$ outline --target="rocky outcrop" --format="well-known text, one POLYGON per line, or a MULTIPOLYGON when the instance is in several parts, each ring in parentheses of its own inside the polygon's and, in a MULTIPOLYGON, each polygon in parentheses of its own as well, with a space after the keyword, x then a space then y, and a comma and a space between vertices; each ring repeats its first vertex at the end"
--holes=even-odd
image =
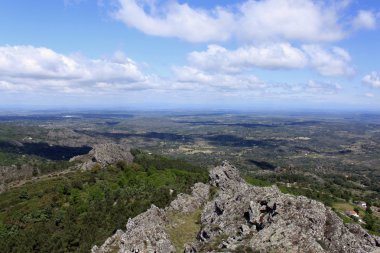
POLYGON ((136 253, 139 252, 175 252, 175 247, 170 243, 169 237, 164 228, 168 221, 166 215, 165 211, 153 205, 152 205, 150 209, 132 219, 129 219, 126 228, 128 232, 124 233, 120 230, 113 236, 106 241, 101 247, 94 246, 91 252, 112 252, 112 250, 116 249, 120 252, 136 253))
POLYGON ((260 252, 266 252, 271 250, 275 252, 370 252, 377 247, 375 239, 359 226, 354 229, 344 225, 340 219, 332 210, 321 203, 302 196, 297 197, 281 193, 276 186, 266 188, 249 186, 236 176, 238 170, 227 164, 225 164, 212 170, 210 174, 210 184, 218 186, 222 190, 216 198, 208 203, 203 212, 201 221, 203 228, 198 236, 203 243, 209 242, 221 235, 229 236, 218 247, 233 250, 247 247, 260 252))
POLYGON ((85 155, 77 156, 70 159, 70 161, 74 162, 78 162, 80 163, 79 167, 83 170, 87 170, 92 168, 97 164, 103 167, 112 164, 114 164, 120 161, 124 161, 130 164, 133 160, 133 156, 130 152, 130 148, 127 146, 118 144, 110 143, 105 144, 100 144, 94 145, 93 149, 89 153, 85 155))
POLYGON ((356 253, 373 252, 380 249, 380 239, 370 235, 358 225, 352 224, 345 225, 342 221, 332 210, 321 203, 302 196, 298 197, 281 193, 277 187, 256 187, 248 185, 240 176, 236 168, 226 162, 210 171, 209 185, 195 184, 191 195, 181 194, 164 210, 153 207, 146 212, 128 221, 126 232, 119 232, 109 239, 100 247, 94 247, 91 252, 112 252, 108 250, 112 245, 114 252, 154 252, 158 253, 177 252, 309 252, 349 252, 356 253), (188 213, 200 208, 203 209, 200 221, 200 230, 197 237, 180 249, 175 249, 171 242, 165 229, 169 215, 175 211, 181 213, 188 213), (210 187, 218 192, 210 197, 210 187))
POLYGON ((38 173, 38 170, 33 169, 33 167, 27 164, 19 166, 14 165, 10 166, 0 166, 0 193, 6 191, 10 183, 13 182, 22 180, 26 180, 32 178, 34 173, 38 173))
POLYGON ((206 185, 202 183, 196 183, 192 188, 192 193, 191 195, 185 194, 181 194, 183 193, 178 194, 176 199, 172 201, 170 205, 167 209, 167 210, 181 212, 185 214, 191 213, 193 212, 205 204, 205 203, 208 199, 209 193, 209 185, 206 185))
POLYGON ((120 230, 111 237, 107 239, 103 245, 99 247, 95 245, 92 249, 92 253, 120 252, 127 253, 148 252, 165 253, 176 252, 175 248, 172 244, 165 228, 169 225, 169 219, 168 215, 173 212, 180 212, 187 213, 192 212, 208 200, 209 192, 209 186, 201 183, 197 183, 192 188, 192 195, 180 194, 177 199, 173 201, 169 207, 164 210, 152 205, 150 209, 132 219, 129 219, 126 226, 126 233, 120 230), (114 250, 118 248, 118 252, 114 250))

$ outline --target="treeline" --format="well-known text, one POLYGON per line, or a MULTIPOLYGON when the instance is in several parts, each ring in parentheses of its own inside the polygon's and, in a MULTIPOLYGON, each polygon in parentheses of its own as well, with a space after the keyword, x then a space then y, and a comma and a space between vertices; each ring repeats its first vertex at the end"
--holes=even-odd
POLYGON ((207 178, 207 170, 179 160, 173 160, 160 156, 147 154, 134 149, 135 161, 131 165, 121 162, 103 169, 95 166, 92 171, 71 173, 61 177, 35 182, 10 191, 0 195, 0 246, 1 252, 88 252, 94 244, 100 244, 118 229, 124 229, 128 219, 146 210, 152 204, 162 207, 167 206, 179 192, 188 192, 195 182, 205 182, 207 178))

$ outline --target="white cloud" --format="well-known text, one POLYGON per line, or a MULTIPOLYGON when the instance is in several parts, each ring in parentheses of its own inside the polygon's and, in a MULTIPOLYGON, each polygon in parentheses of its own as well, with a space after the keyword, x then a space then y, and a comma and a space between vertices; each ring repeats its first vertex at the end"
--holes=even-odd
POLYGON ((360 10, 357 15, 354 19, 353 21, 353 25, 354 29, 375 29, 376 27, 376 16, 373 12, 364 10, 360 10))
POLYGON ((239 35, 247 39, 266 39, 281 38, 289 40, 314 41, 335 41, 341 39, 346 35, 339 23, 339 15, 338 10, 335 6, 322 3, 322 1, 300 0, 273 0, 255 1, 251 0, 246 2, 240 6, 241 17, 239 17, 239 35))
POLYGON ((342 87, 340 84, 331 82, 325 82, 310 80, 305 84, 303 86, 304 90, 308 92, 309 93, 320 94, 318 93, 329 94, 336 93, 342 89, 342 87))
POLYGON ((53 89, 62 92, 96 92, 106 88, 97 86, 100 83, 104 83, 114 88, 125 89, 144 89, 148 88, 152 85, 149 81, 150 77, 143 74, 139 69, 136 63, 119 53, 113 57, 108 59, 91 59, 78 55, 67 56, 62 54, 57 53, 50 49, 41 47, 25 46, 5 46, 0 48, 0 89, 7 90, 25 90, 25 88, 36 90, 45 91, 53 89))
POLYGON ((177 37, 192 42, 215 41, 222 41, 230 38, 234 23, 232 14, 223 8, 216 8, 210 11, 202 9, 193 9, 187 3, 182 4, 172 1, 163 6, 157 6, 154 1, 143 1, 127 0, 119 0, 120 8, 114 15, 115 18, 123 22, 129 26, 133 27, 147 34, 166 37, 177 37))
POLYGON ((210 83, 215 79, 210 75, 205 73, 198 69, 186 66, 182 67, 175 67, 177 66, 173 67, 173 70, 179 82, 191 82, 206 83, 210 83))
POLYGON ((209 45, 206 51, 197 51, 191 52, 188 56, 188 63, 191 67, 208 72, 233 73, 240 73, 251 70, 254 67, 266 69, 291 69, 312 68, 320 74, 324 76, 348 76, 353 75, 355 71, 351 64, 351 58, 349 53, 343 49, 338 47, 334 47, 327 49, 317 45, 305 45, 300 48, 294 47, 288 43, 273 43, 271 44, 265 44, 261 46, 247 46, 239 48, 235 50, 229 50, 223 47, 216 45, 209 45))
POLYGON ((338 47, 334 47, 328 50, 318 45, 305 45, 301 47, 306 54, 307 54, 309 58, 310 66, 323 76, 351 76, 355 74, 355 70, 351 64, 351 58, 349 53, 343 49, 338 47))
MULTIPOLYGON (((343 1, 341 5, 334 2, 305 0, 247 0, 243 3, 227 6, 218 6, 211 9, 195 8, 186 3, 179 3, 175 0, 162 2, 145 0, 118 0, 119 6, 113 17, 130 27, 140 30, 145 34, 164 37, 173 37, 192 42, 216 42, 236 38, 251 42, 256 41, 266 41, 274 39, 287 40, 294 40, 310 42, 335 41, 343 39, 349 32, 350 28, 341 21, 345 15, 344 11, 349 1, 343 1)), ((361 22, 360 28, 367 28, 369 24, 363 26, 366 16, 362 14, 360 18, 361 22)))
POLYGON ((363 77, 362 82, 367 85, 374 88, 380 88, 380 78, 379 74, 375 71, 371 72, 373 73, 368 74, 363 77))
POLYGON ((178 90, 190 90, 193 92, 220 92, 226 94, 244 96, 249 94, 255 97, 269 97, 273 96, 282 97, 306 96, 323 98, 324 96, 336 94, 342 90, 342 86, 337 83, 326 81, 320 81, 310 80, 304 83, 292 84, 288 83, 266 82, 251 74, 232 74, 216 72, 206 72, 193 67, 186 66, 182 67, 173 67, 175 78, 173 87, 178 90))
POLYGON ((223 47, 216 45, 209 45, 207 50, 202 52, 193 52, 189 54, 188 59, 189 63, 192 65, 207 71, 221 71, 229 73, 236 73, 251 68, 252 66, 270 69, 292 69, 305 67, 307 60, 303 52, 287 43, 279 43, 277 44, 264 45, 258 47, 252 46, 239 48, 235 50, 230 51, 223 47))
POLYGON ((255 90, 262 89, 266 87, 265 83, 259 80, 256 76, 252 75, 231 75, 227 74, 217 73, 210 74, 196 68, 186 66, 182 67, 172 67, 175 74, 175 87, 178 89, 189 89, 196 90, 194 89, 203 90, 209 89, 224 90, 255 90))
MULTIPOLYGON (((177 96, 186 93, 190 97, 199 94, 209 94, 229 96, 243 96, 261 97, 276 96, 291 97, 297 95, 302 96, 306 94, 314 96, 320 96, 324 94, 331 94, 339 89, 335 84, 315 82, 310 82, 306 84, 296 84, 268 83, 249 73, 229 71, 209 71, 195 66, 173 67, 174 77, 166 79, 162 77, 142 73, 137 64, 120 52, 115 53, 112 57, 101 59, 91 59, 78 55, 64 55, 47 48, 41 48, 29 46, 5 46, 0 48, 0 89, 3 94, 15 92, 22 94, 62 97, 78 95, 82 98, 88 98, 108 95, 116 97, 121 96, 128 90, 128 94, 134 94, 130 99, 136 96, 144 101, 144 94, 151 94, 152 99, 158 99, 165 100, 165 93, 177 96), (154 97, 159 94, 160 98, 154 97)), ((225 52, 239 62, 239 56, 244 55, 243 59, 247 59, 244 49, 241 54, 237 52, 225 52)), ((240 65, 244 70, 251 62, 242 61, 240 65)), ((265 52, 268 48, 261 49, 265 52)))

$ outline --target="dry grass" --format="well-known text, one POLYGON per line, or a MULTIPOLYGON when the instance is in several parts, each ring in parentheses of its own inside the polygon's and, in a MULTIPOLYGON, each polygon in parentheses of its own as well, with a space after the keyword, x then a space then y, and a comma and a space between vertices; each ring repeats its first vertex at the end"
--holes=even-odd
POLYGON ((200 223, 200 217, 202 210, 198 208, 195 212, 188 214, 179 213, 175 212, 169 213, 168 216, 170 221, 168 226, 166 230, 173 244, 176 248, 177 253, 183 252, 185 243, 190 243, 196 240, 196 237, 201 228, 200 223))
POLYGON ((336 202, 338 203, 334 203, 333 206, 336 209, 342 211, 352 211, 354 208, 354 206, 348 203, 342 202, 336 202))
POLYGON ((349 203, 343 202, 336 202, 338 203, 334 203, 333 206, 335 209, 343 212, 348 211, 353 211, 355 207, 357 207, 359 210, 359 215, 360 217, 364 217, 365 215, 365 210, 359 207, 358 207, 349 203))

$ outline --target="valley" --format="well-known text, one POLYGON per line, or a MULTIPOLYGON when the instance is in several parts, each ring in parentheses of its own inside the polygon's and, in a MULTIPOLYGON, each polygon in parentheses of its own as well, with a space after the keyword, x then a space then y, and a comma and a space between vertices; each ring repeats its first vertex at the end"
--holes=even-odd
POLYGON ((333 209, 346 223, 358 223, 372 234, 380 235, 380 115, 370 114, 306 114, 213 112, 200 114, 193 112, 128 112, 72 113, 52 113, 48 117, 33 113, 21 116, 0 116, 0 191, 0 236, 5 248, 15 247, 15 240, 24 240, 22 245, 33 245, 43 252, 56 251, 51 247, 62 247, 68 251, 86 252, 92 245, 101 243, 117 229, 123 228, 127 218, 139 214, 153 203, 162 208, 173 200, 177 193, 189 191, 191 185, 198 181, 205 182, 208 169, 220 164, 226 160, 235 165, 248 183, 261 187, 276 185, 282 192, 298 196, 302 195, 322 202, 333 209), (46 238, 28 238, 26 234, 42 234, 36 230, 45 230, 55 234, 52 238, 62 238, 59 246, 53 244, 46 238), (74 232, 85 228, 90 230, 96 224, 102 228, 92 238, 78 237, 74 232), (118 156, 117 146, 130 148, 133 158, 127 164, 117 163, 118 160, 131 159, 118 156), (368 207, 357 206, 360 201, 366 203, 368 207), (167 195, 170 189, 175 190, 174 195, 167 195), (159 191, 163 199, 154 198, 159 191), (350 215, 356 209, 357 217, 350 215), (122 218, 118 215, 122 212, 127 215, 122 218), (86 166, 80 165, 90 159, 86 166), (35 245, 27 240, 36 240, 35 245))

